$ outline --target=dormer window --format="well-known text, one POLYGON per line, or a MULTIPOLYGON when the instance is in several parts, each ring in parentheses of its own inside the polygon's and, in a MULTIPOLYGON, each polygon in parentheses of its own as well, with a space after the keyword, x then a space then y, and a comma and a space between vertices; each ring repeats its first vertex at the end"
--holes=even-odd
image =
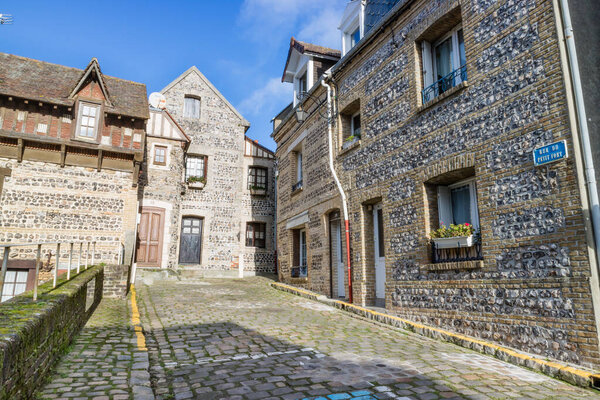
POLYGON ((191 96, 185 96, 184 101, 184 118, 200 119, 200 98, 195 97, 191 96))
POLYGON ((304 74, 298 78, 298 92, 299 96, 302 96, 302 94, 307 92, 307 74, 305 71, 304 74))
POLYGON ((94 139, 97 137, 98 123, 100 115, 100 105, 91 103, 81 102, 79 106, 79 112, 77 128, 77 137, 89 139, 94 139))
POLYGON ((342 55, 344 55, 350 51, 361 39, 364 35, 364 6, 362 0, 352 0, 347 5, 339 27, 342 34, 342 55))

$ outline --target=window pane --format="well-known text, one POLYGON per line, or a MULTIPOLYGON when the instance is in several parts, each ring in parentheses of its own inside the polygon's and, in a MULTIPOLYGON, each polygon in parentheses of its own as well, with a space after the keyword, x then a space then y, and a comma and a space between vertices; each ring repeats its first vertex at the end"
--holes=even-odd
POLYGON ((452 49, 451 38, 449 38, 440 44, 435 48, 435 59, 437 71, 437 75, 436 80, 440 79, 452 72, 452 49))
POLYGON ((378 249, 379 257, 384 257, 385 255, 384 236, 383 215, 382 209, 378 209, 377 212, 378 235, 378 249))
POLYGON ((469 185, 465 185, 457 188, 451 189, 451 199, 452 203, 453 223, 456 224, 472 223, 471 219, 470 200, 470 190, 469 185))
POLYGON ((96 108, 94 107, 89 107, 89 115, 91 116, 95 116, 96 114, 96 108))
POLYGON ((351 47, 353 47, 359 42, 360 38, 360 30, 358 27, 351 35, 351 47))
POLYGON ((361 125, 360 114, 358 114, 353 117, 353 122, 352 126, 353 130, 352 135, 360 135, 361 129, 361 125))

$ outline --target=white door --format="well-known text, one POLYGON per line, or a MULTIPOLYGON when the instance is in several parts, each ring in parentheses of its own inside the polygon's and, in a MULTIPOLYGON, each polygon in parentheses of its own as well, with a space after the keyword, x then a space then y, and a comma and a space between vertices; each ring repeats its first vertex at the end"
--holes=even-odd
POLYGON ((333 236, 335 249, 337 269, 337 293, 338 297, 345 297, 344 269, 341 238, 341 230, 340 223, 341 222, 337 221, 333 224, 334 234, 333 236))
POLYGON ((383 213, 381 203, 373 207, 374 235, 375 261, 375 290, 377 299, 385 299, 385 263, 383 221, 383 213))

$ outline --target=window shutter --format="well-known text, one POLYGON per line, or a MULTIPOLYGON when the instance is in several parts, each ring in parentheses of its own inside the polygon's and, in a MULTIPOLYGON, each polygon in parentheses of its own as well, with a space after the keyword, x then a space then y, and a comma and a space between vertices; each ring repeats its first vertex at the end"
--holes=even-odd
POLYGON ((474 182, 469 183, 469 184, 471 203, 471 219, 473 226, 475 230, 479 230, 479 219, 477 199, 476 186, 475 182, 474 182))
POLYGON ((432 53, 431 44, 424 40, 421 44, 422 49, 423 79, 423 84, 424 82, 423 89, 433 84, 433 72, 432 53))
POLYGON ((450 189, 446 186, 438 186, 438 212, 440 227, 443 223, 443 225, 448 226, 453 223, 451 196, 450 189))

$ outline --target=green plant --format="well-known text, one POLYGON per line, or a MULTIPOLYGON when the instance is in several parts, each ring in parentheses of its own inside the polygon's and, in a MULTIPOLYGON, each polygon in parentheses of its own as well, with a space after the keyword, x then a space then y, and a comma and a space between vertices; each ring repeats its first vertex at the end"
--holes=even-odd
POLYGON ((191 176, 187 178, 187 183, 194 183, 198 182, 206 184, 206 178, 201 176, 191 176))
POLYGON ((352 142, 352 141, 361 139, 361 136, 359 135, 353 135, 349 136, 349 137, 345 139, 345 142, 352 142))
POLYGON ((456 224, 450 224, 449 226, 445 226, 442 222, 441 227, 431 232, 431 238, 439 238, 462 237, 467 237, 473 235, 475 232, 474 226, 468 223, 454 225, 456 224))

